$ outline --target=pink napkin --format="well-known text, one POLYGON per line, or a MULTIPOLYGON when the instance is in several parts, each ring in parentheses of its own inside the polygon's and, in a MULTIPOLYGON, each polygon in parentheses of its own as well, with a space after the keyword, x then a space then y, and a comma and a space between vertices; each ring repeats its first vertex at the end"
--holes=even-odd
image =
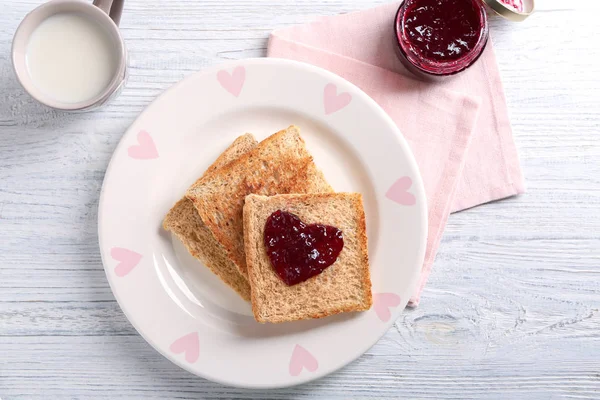
POLYGON ((428 278, 449 214, 487 202, 523 193, 524 183, 513 138, 501 81, 491 40, 477 63, 456 77, 441 83, 427 83, 414 79, 395 56, 393 22, 399 3, 394 3, 364 11, 323 18, 313 23, 274 31, 271 35, 268 47, 268 56, 298 60, 327 69, 355 84, 375 100, 392 118, 410 145, 418 163, 427 195, 429 215, 429 234, 425 259, 417 291, 410 300, 409 305, 418 306, 421 292, 428 278))

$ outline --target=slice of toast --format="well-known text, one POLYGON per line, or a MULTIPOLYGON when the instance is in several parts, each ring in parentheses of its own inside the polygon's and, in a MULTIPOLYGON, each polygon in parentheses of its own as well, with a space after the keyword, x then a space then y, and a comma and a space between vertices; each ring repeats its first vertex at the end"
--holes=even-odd
POLYGON ((260 323, 268 322, 275 323, 314 318, 320 318, 343 312, 368 310, 372 304, 371 284, 368 259, 366 225, 362 199, 362 195, 355 193, 324 193, 316 194, 264 196, 250 195, 246 198, 243 212, 244 224, 245 249, 250 283, 252 288, 252 306, 255 319, 260 323), (264 242, 264 231, 267 218, 277 210, 286 211, 296 215, 307 224, 319 224, 335 226, 343 232, 344 245, 336 261, 321 273, 293 286, 286 285, 276 273, 267 254, 264 242))
MULTIPOLYGON (((235 290, 245 300, 250 301, 250 287, 248 281, 239 272, 237 268, 227 255, 224 249, 215 239, 211 232, 202 221, 191 201, 184 196, 173 207, 166 216, 163 222, 164 229, 175 234, 193 256, 203 263, 224 282, 235 290)), ((204 174, 203 177, 230 163, 255 147, 258 143, 251 134, 246 134, 236 139, 217 159, 204 174)))
POLYGON ((277 194, 333 192, 333 190, 316 166, 307 150, 296 126, 290 127, 274 134, 260 143, 252 150, 226 166, 200 180, 189 189, 186 195, 194 204, 202 220, 225 249, 242 274, 247 277, 246 260, 244 249, 243 224, 243 209, 245 197, 249 194, 273 195, 277 194))

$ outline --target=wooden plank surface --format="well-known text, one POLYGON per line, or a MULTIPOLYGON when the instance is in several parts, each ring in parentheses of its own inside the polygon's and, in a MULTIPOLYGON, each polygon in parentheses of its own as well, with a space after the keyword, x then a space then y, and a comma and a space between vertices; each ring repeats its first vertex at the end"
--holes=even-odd
POLYGON ((363 1, 128 0, 121 26, 130 52, 130 81, 121 96, 104 109, 88 114, 65 114, 40 107, 15 82, 10 63, 10 41, 19 22, 40 0, 3 1, 0 16, 0 397, 4 399, 74 399, 375 398, 599 399, 600 395, 600 50, 598 43, 597 2, 538 0, 539 12, 524 23, 516 24, 493 18, 492 31, 528 190, 525 195, 451 215, 421 307, 406 312, 384 338, 357 361, 328 377, 300 387, 262 392, 228 388, 190 375, 159 355, 138 335, 119 309, 106 281, 98 251, 96 225, 98 198, 105 169, 119 138, 141 110, 163 90, 190 73, 226 60, 263 56, 271 29, 310 21, 317 17, 368 8, 384 1, 363 1))

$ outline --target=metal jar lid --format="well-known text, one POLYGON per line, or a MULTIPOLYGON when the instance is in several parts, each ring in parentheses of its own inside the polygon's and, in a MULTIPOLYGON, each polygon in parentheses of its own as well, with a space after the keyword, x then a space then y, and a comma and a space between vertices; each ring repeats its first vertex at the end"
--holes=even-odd
POLYGON ((534 0, 521 0, 523 5, 523 12, 518 11, 510 5, 506 4, 501 0, 482 0, 489 7, 496 13, 501 16, 512 21, 516 21, 518 22, 523 21, 533 13, 535 7, 534 0))

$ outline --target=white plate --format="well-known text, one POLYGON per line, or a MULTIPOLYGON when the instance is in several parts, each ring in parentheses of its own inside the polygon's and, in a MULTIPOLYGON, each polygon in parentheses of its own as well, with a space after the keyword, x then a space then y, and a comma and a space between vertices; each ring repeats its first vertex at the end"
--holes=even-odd
POLYGON ((373 345, 388 329, 402 312, 416 284, 424 257, 427 228, 426 201, 421 178, 410 150, 394 123, 375 102, 354 85, 327 71, 302 63, 273 59, 255 59, 239 61, 194 74, 165 92, 144 111, 125 134, 114 153, 105 177, 99 207, 99 241, 105 270, 113 292, 125 314, 141 335, 157 350, 176 364, 204 378, 234 386, 264 388, 291 386, 321 377, 351 362, 373 345), (161 228, 162 218, 189 186, 237 136, 251 131, 259 140, 291 124, 299 126, 310 152, 336 191, 360 191, 364 197, 374 298, 374 306, 368 312, 343 314, 319 320, 261 325, 253 320, 250 306, 191 256, 179 242, 161 228))

